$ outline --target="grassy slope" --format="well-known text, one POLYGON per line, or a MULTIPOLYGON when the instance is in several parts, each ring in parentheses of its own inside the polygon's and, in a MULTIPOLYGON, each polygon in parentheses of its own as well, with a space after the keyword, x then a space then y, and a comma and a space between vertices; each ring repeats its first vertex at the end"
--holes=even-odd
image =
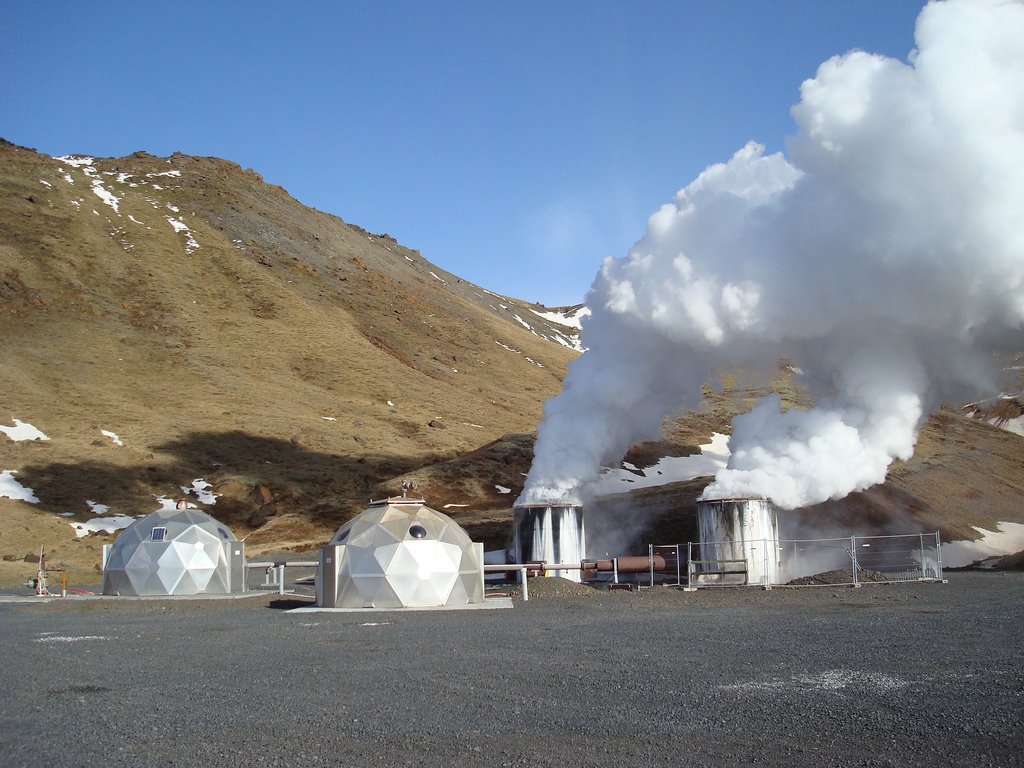
MULTIPOLYGON (((226 494, 216 513, 245 534, 274 523, 251 543, 316 542, 374 495, 397 491, 399 477, 534 427, 544 399, 556 392, 572 352, 523 328, 511 314, 527 317, 537 332, 553 337, 553 327, 531 314, 523 303, 495 297, 427 263, 418 253, 304 206, 250 172, 221 160, 175 156, 166 160, 143 155, 94 162, 104 186, 121 198, 118 214, 91 191, 92 178, 49 157, 7 145, 0 148, 0 335, 4 340, 4 364, 0 369, 0 419, 31 421, 52 439, 45 443, 0 442, 0 468, 18 470, 18 479, 42 498, 36 512, 72 512, 87 520, 86 498, 111 505, 111 514, 137 514, 155 509, 152 494, 182 495, 178 487, 202 476, 226 494), (167 217, 184 221, 200 247, 188 254, 185 233, 175 233, 167 217), (123 449, 99 433, 102 428, 118 433, 123 449), (175 170, 181 177, 145 175, 175 170)), ((472 498, 452 497, 440 486, 433 501, 509 506, 493 484, 510 480, 506 472, 472 489, 472 498)), ((0 519, 0 551, 21 556, 28 543, 14 543, 0 519)))

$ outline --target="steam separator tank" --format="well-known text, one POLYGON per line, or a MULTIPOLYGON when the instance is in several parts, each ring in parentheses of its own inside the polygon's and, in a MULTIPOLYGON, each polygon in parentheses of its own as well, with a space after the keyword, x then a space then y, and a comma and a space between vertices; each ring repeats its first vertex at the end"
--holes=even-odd
MULTIPOLYGON (((531 504, 515 507, 514 512, 514 541, 513 548, 518 563, 541 562, 555 564, 579 564, 585 558, 586 544, 583 510, 581 505, 568 503, 553 504, 531 504)), ((579 582, 581 578, 580 569, 552 569, 543 571, 545 576, 556 576, 579 582)))
POLYGON ((697 502, 701 565, 694 573, 708 584, 712 579, 718 583, 741 583, 770 585, 778 582, 780 561, 778 544, 779 532, 777 507, 770 501, 763 498, 703 499, 697 502))

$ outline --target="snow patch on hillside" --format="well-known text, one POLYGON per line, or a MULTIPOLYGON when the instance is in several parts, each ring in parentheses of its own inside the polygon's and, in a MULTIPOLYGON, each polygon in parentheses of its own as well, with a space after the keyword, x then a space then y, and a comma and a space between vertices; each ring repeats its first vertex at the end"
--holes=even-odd
POLYGON ((18 419, 13 419, 13 427, 0 426, 0 432, 3 432, 7 437, 16 442, 25 441, 48 441, 50 438, 31 424, 23 422, 18 419))
POLYGON ((1000 522, 996 524, 997 531, 990 531, 976 526, 972 527, 982 535, 980 539, 973 541, 955 541, 942 544, 941 551, 943 565, 947 567, 962 567, 992 557, 1009 555, 1024 550, 1024 524, 1009 522, 1000 522))
POLYGON ((33 489, 23 486, 13 477, 16 472, 15 470, 6 470, 0 473, 0 497, 16 500, 20 500, 35 504, 39 503, 39 499, 35 495, 33 489))
POLYGON ((198 243, 194 238, 189 228, 181 219, 177 219, 170 217, 165 217, 176 233, 184 233, 186 237, 185 253, 190 254, 200 247, 198 243))
POLYGON ((126 516, 113 516, 109 517, 99 517, 86 522, 72 522, 68 524, 75 530, 76 537, 81 538, 93 533, 104 532, 109 533, 113 533, 129 526, 136 521, 136 517, 126 516))
POLYGON ((101 434, 109 438, 118 446, 124 447, 124 445, 122 441, 117 434, 109 430, 101 429, 101 434))
POLYGON ((671 483, 691 480, 698 477, 715 475, 717 471, 726 466, 730 454, 727 435, 715 433, 709 443, 701 446, 701 453, 683 457, 665 457, 659 460, 657 464, 642 470, 624 461, 622 469, 607 469, 587 488, 588 492, 601 496, 671 483))

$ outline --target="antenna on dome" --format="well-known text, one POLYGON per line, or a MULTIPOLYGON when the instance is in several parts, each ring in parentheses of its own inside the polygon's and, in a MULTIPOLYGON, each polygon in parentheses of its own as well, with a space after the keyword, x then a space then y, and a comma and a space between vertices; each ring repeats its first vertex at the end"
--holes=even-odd
POLYGON ((402 486, 402 498, 408 498, 408 491, 417 489, 417 483, 410 481, 403 481, 402 486))

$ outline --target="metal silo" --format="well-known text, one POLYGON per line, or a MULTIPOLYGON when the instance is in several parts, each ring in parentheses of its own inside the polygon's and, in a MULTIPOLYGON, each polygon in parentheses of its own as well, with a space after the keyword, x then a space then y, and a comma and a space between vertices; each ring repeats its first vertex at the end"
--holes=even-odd
POLYGON ((776 507, 771 501, 761 498, 743 498, 739 499, 711 499, 697 501, 697 509, 700 543, 700 567, 693 572, 706 583, 734 584, 741 583, 770 585, 778 582, 779 575, 778 528, 778 516, 776 507))
MULTIPOLYGON (((586 548, 584 520, 582 506, 575 504, 531 504, 516 507, 514 511, 514 549, 518 563, 539 562, 555 564, 579 564, 584 559, 586 548)), ((581 581, 581 572, 577 569, 551 569, 544 572, 545 576, 557 576, 576 581, 581 581)))

